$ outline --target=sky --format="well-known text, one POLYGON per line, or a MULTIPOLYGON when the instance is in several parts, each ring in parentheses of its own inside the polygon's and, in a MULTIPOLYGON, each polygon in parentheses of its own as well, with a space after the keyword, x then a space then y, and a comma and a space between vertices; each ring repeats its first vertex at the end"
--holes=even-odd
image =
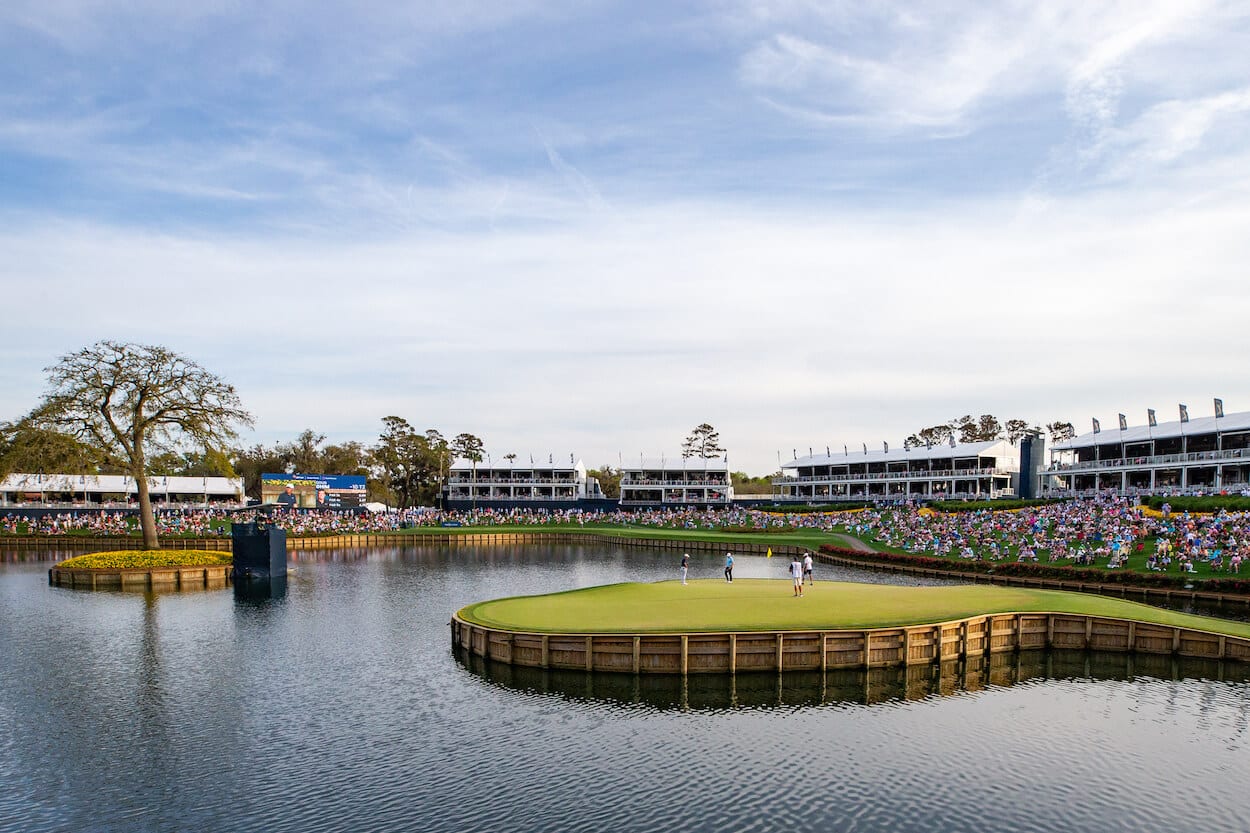
POLYGON ((311 427, 331 440, 373 442, 392 413, 421 428, 478 434, 491 454, 576 455, 592 467, 635 456, 674 456, 695 424, 715 425, 734 469, 762 475, 809 448, 899 445, 910 432, 966 414, 1113 426, 1120 411, 1140 425, 1152 407, 1166 420, 1182 401, 1198 417, 1220 396, 1228 412, 1250 410, 1246 377, 1250 194, 1250 7, 1238 2, 715 2, 247 3, 240 0, 5 0, 0 18, 0 419, 15 419, 35 405, 57 358, 101 339, 167 345, 234 383, 256 422, 243 441, 273 443, 311 427))

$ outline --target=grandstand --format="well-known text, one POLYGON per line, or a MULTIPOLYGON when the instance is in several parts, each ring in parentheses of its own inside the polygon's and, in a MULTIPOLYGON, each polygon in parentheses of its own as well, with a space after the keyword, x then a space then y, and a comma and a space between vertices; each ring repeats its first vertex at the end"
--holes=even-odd
MULTIPOLYGON (((0 479, 0 506, 47 505, 72 506, 124 506, 137 499, 138 487, 134 478, 122 475, 66 474, 28 474, 16 473, 0 479)), ((245 499, 243 481, 238 478, 212 477, 153 476, 148 478, 149 493, 154 506, 222 504, 242 505, 245 499)))
POLYGON ((648 460, 640 457, 637 465, 627 462, 622 465, 620 487, 620 506, 625 507, 642 507, 729 506, 733 500, 733 490, 727 461, 720 459, 684 458, 679 456, 672 459, 664 458, 648 460))
POLYGON ((773 480, 773 498, 780 502, 822 502, 906 499, 988 499, 1019 496, 1020 492, 1021 453, 1018 447, 1004 440, 888 450, 865 449, 862 454, 844 449, 844 454, 817 454, 798 458, 782 465, 783 476, 773 480))
POLYGON ((1089 432, 1052 445, 1050 466, 1042 472, 1043 494, 1053 496, 1080 495, 1109 490, 1125 494, 1181 494, 1239 492, 1250 489, 1250 411, 1215 417, 1207 417, 1089 432))

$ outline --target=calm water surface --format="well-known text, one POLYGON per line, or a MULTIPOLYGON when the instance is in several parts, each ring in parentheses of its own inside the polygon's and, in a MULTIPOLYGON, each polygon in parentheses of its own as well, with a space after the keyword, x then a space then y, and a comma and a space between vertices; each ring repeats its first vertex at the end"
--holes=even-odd
MULTIPOLYGON (((47 586, 46 563, 0 563, 0 831, 394 831, 709 830, 982 831, 1244 831, 1250 828, 1250 685, 1241 666, 1131 662, 1125 657, 1022 655, 995 669, 936 680, 896 674, 767 675, 681 680, 523 672, 453 657, 447 624, 450 613, 471 600, 627 580, 673 578, 673 554, 537 545, 511 548, 421 548, 337 552, 298 562, 283 598, 246 600, 227 591, 145 594, 72 591, 47 586)), ((740 556, 737 575, 784 577, 784 561, 740 556)), ((896 579, 821 567, 823 576, 875 581, 896 579)), ((720 561, 709 557, 695 562, 697 573, 718 576, 720 561)))

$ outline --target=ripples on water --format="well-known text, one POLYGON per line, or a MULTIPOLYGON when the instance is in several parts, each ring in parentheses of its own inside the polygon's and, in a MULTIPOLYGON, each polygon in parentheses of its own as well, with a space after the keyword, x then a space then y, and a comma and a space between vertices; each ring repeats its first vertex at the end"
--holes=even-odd
MULTIPOLYGON (((229 591, 157 595, 78 592, 47 587, 45 564, 0 567, 0 830, 513 831, 592 830, 1243 831, 1250 828, 1250 801, 1245 790, 1250 689, 1239 666, 1172 668, 1101 657, 1021 655, 1009 671, 944 683, 887 675, 758 675, 681 681, 547 672, 545 677, 456 660, 450 649, 448 615, 465 603, 496 596, 676 575, 673 555, 536 546, 344 552, 300 562, 280 599, 238 599, 229 591)), ((742 556, 738 575, 783 577, 786 563, 742 556)), ((697 558, 695 570, 717 575, 720 559, 697 558)))

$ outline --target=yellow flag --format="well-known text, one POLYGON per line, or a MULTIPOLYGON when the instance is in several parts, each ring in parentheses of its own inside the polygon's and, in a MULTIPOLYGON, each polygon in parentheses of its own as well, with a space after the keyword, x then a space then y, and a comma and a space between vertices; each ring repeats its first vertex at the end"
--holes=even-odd
POLYGON ((771 558, 772 556, 772 552, 770 547, 769 549, 768 547, 766 556, 767 558, 771 558))

